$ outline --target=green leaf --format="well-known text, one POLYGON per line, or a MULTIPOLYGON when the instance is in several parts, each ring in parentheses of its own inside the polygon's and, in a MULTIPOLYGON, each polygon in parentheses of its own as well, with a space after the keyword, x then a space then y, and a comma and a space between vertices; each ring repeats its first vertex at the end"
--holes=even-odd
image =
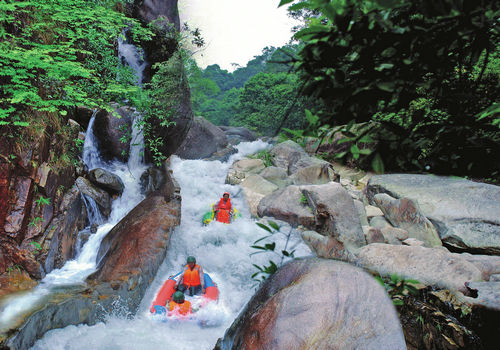
POLYGON ((393 92, 395 88, 395 83, 393 82, 381 82, 376 84, 379 89, 388 92, 393 92))
POLYGON ((280 7, 289 3, 293 2, 295 0, 281 0, 278 6, 279 7, 280 7))
POLYGON ((261 223, 256 223, 257 225, 258 226, 267 231, 271 233, 273 233, 273 231, 267 226, 261 223))
POLYGON ((274 230, 279 231, 280 229, 279 225, 276 222, 272 221, 268 221, 269 226, 271 226, 274 230))
POLYGON ((351 154, 352 154, 354 159, 358 159, 359 157, 360 151, 357 145, 356 144, 352 144, 354 145, 351 145, 350 150, 351 154))
POLYGON ((267 250, 274 251, 275 247, 276 247, 276 243, 275 242, 271 243, 265 244, 265 249, 267 250))

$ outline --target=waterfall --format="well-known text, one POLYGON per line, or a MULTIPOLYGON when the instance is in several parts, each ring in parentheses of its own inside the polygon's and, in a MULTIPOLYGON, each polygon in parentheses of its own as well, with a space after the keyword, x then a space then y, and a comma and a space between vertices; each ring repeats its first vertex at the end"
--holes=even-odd
MULTIPOLYGON (((213 349, 217 339, 221 337, 254 293, 257 283, 250 278, 256 270, 252 264, 262 265, 267 264, 270 259, 280 261, 268 253, 249 255, 256 251, 250 247, 256 239, 267 235, 265 231, 259 228, 252 219, 244 197, 240 187, 223 183, 231 163, 247 154, 252 154, 269 146, 261 141, 237 145, 239 152, 231 157, 227 164, 219 161, 183 160, 173 156, 171 163, 173 175, 181 186, 182 204, 181 224, 175 230, 171 237, 166 257, 151 285, 146 292, 136 315, 132 319, 127 315, 109 315, 106 322, 91 326, 85 325, 71 326, 49 332, 31 348, 37 350, 48 349, 57 350, 110 349, 120 350, 173 349, 183 350, 192 349, 213 349), (158 290, 168 276, 183 269, 187 255, 194 255, 199 263, 218 285, 220 292, 219 304, 210 304, 196 313, 196 320, 180 322, 176 321, 161 322, 149 314, 149 308, 158 290), (230 225, 214 222, 207 226, 201 226, 201 217, 209 208, 226 191, 230 192, 233 204, 243 216, 230 225), (209 327, 200 327, 196 321, 203 320, 209 327)), ((288 244, 289 250, 295 250, 295 257, 311 255, 310 249, 303 243, 299 234, 295 233, 288 244)), ((284 235, 276 234, 277 251, 284 248, 287 239, 284 235)))
POLYGON ((102 166, 103 162, 100 156, 100 153, 97 146, 97 142, 93 131, 93 127, 95 119, 97 113, 97 109, 95 109, 90 120, 87 128, 86 133, 83 149, 82 157, 83 161, 87 166, 89 170, 102 166))
MULTIPOLYGON (((87 130, 82 157, 89 169, 100 167, 117 175, 121 178, 125 186, 122 195, 112 203, 110 216, 107 222, 102 219, 93 200, 84 197, 91 222, 100 222, 95 234, 90 235, 89 239, 78 252, 77 256, 72 260, 67 261, 63 267, 53 270, 43 278, 35 288, 29 292, 19 296, 15 296, 2 300, 0 307, 0 330, 10 325, 17 316, 43 303, 44 297, 60 286, 67 286, 84 283, 88 275, 95 271, 97 254, 102 240, 111 229, 133 208, 144 198, 139 183, 140 176, 147 168, 140 155, 143 146, 134 146, 138 153, 132 157, 128 164, 117 162, 106 163, 101 160, 92 128, 96 114, 94 111, 87 130)), ((133 142, 140 143, 142 138, 138 130, 133 142)))
POLYGON ((89 197, 82 193, 82 198, 84 203, 86 207, 88 217, 90 226, 93 224, 101 225, 100 224, 104 223, 104 220, 98 207, 97 204, 93 198, 89 197))
POLYGON ((118 56, 122 64, 130 66, 134 70, 136 77, 136 84, 142 86, 143 76, 143 72, 147 64, 144 58, 144 51, 129 42, 126 29, 124 30, 118 39, 118 56))

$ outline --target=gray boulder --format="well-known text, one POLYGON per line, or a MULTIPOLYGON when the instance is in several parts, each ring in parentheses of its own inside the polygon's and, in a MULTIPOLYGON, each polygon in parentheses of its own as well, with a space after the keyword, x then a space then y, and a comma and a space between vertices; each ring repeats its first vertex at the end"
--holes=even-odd
POLYGON ((88 180, 82 177, 78 177, 76 181, 76 185, 81 193, 93 199, 99 207, 100 211, 103 216, 108 217, 110 213, 111 209, 111 199, 109 194, 104 190, 97 187, 88 180))
POLYGON ((289 165, 304 157, 309 157, 306 152, 302 149, 300 145, 290 140, 288 140, 274 146, 269 152, 273 165, 277 167, 285 169, 287 172, 287 174, 291 174, 289 165))
POLYGON ((444 244, 460 250, 490 254, 500 254, 500 202, 500 187, 461 179, 428 175, 394 174, 372 176, 367 186, 367 196, 371 201, 376 193, 386 193, 395 198, 406 197, 418 202, 421 212, 434 224, 444 244))
POLYGON ((100 168, 95 168, 89 172, 89 180, 97 186, 106 190, 112 194, 117 194, 121 195, 125 187, 120 177, 104 169, 100 168))
POLYGON ((382 286, 369 275, 360 269, 341 262, 316 259, 293 260, 281 268, 263 284, 225 334, 218 342, 215 349, 285 349, 290 350, 313 349, 406 349, 404 336, 395 309, 382 286))
POLYGON ((185 139, 175 154, 184 159, 199 159, 208 158, 218 151, 222 150, 229 144, 226 136, 222 130, 205 119, 201 117, 195 117, 192 125, 185 139))
POLYGON ((257 140, 253 132, 244 127, 219 126, 220 129, 223 130, 226 135, 230 141, 244 141, 248 142, 257 140))
MULTIPOLYGON (((305 167, 301 167, 296 170, 290 177, 293 184, 298 185, 313 184, 315 185, 320 184, 324 184, 334 180, 336 177, 334 172, 329 163, 325 162, 320 162, 312 161, 313 164, 305 167)), ((300 166, 301 163, 296 163, 295 166, 300 166)), ((302 158, 302 162, 306 159, 309 160, 309 158, 302 158)), ((315 157, 310 159, 316 159, 315 157)))
POLYGON ((391 223, 395 227, 403 229, 407 231, 410 238, 415 238, 425 243, 426 246, 431 247, 436 247, 443 246, 436 229, 433 225, 420 211, 417 204, 408 198, 402 198, 397 200, 386 194, 378 194, 373 197, 374 201, 383 212, 385 216, 391 223))
POLYGON ((479 282, 483 281, 482 273, 475 265, 457 254, 451 253, 442 248, 429 248, 418 246, 392 245, 373 243, 361 248, 355 262, 360 265, 371 271, 384 275, 396 274, 408 279, 415 279, 424 284, 436 287, 455 291, 459 291, 467 295, 469 292, 464 284, 467 282, 479 282))
POLYGON ((261 172, 265 167, 264 162, 260 159, 256 159, 244 158, 232 164, 228 171, 225 182, 233 185, 241 183, 249 174, 255 174, 261 172))
POLYGON ((259 173, 259 175, 278 186, 279 188, 283 188, 291 184, 291 180, 287 179, 288 177, 287 173, 285 169, 273 166, 268 166, 270 167, 267 167, 259 173))
POLYGON ((303 192, 315 216, 316 222, 316 228, 321 233, 333 237, 341 243, 348 251, 353 252, 358 248, 366 244, 358 212, 355 206, 354 201, 347 191, 338 183, 331 182, 323 185, 318 185, 302 186, 303 192))
POLYGON ((258 206, 258 215, 275 217, 276 219, 285 221, 295 227, 299 225, 310 228, 314 228, 315 224, 315 217, 309 206, 308 206, 301 202, 302 192, 300 187, 292 185, 280 190, 278 190, 262 199, 258 206))

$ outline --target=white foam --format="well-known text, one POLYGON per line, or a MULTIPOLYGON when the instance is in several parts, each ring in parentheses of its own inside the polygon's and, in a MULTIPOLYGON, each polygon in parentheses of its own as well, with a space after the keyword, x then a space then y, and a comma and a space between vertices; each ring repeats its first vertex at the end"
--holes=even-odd
MULTIPOLYGON (((252 255, 256 250, 250 247, 255 240, 266 235, 267 232, 259 228, 251 218, 241 190, 238 186, 224 184, 226 173, 231 163, 222 163, 218 161, 184 160, 174 157, 171 163, 175 178, 181 184, 182 206, 182 219, 181 224, 172 235, 166 258, 141 303, 138 314, 132 319, 119 315, 110 316, 107 321, 90 327, 86 325, 70 326, 63 329, 49 331, 32 349, 72 350, 95 349, 160 349, 192 350, 212 349, 218 338, 222 336, 254 293, 257 285, 250 277, 257 269, 251 264, 264 265, 271 259, 279 264, 279 258, 269 253, 252 255), (188 255, 194 255, 199 263, 210 275, 219 288, 220 298, 218 303, 209 304, 197 312, 194 321, 174 321, 150 316, 149 309, 160 287, 169 276, 181 271, 188 255), (229 225, 214 222, 207 226, 202 226, 201 221, 202 216, 225 191, 230 191, 233 205, 243 213, 243 217, 229 225), (201 328, 200 321, 205 325, 201 328)), ((240 152, 231 158, 236 160, 247 154, 261 150, 269 145, 261 141, 249 143, 243 143, 238 147, 240 152)), ((311 255, 309 248, 301 240, 299 234, 293 234, 289 243, 288 250, 296 249, 296 257, 311 255)), ((277 251, 283 248, 287 238, 279 233, 272 237, 277 243, 277 251)))

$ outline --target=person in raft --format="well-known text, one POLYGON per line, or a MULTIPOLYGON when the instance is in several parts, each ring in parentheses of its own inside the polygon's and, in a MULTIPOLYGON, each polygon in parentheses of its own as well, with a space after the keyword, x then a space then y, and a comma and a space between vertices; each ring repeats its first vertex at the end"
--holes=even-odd
POLYGON ((175 286, 175 290, 182 292, 189 291, 190 296, 197 295, 205 293, 204 278, 204 273, 202 267, 196 264, 196 259, 192 256, 187 256, 187 264, 179 277, 178 281, 175 286))
POLYGON ((182 315, 184 316, 192 313, 191 304, 189 301, 185 300, 184 294, 182 292, 178 291, 173 294, 173 300, 169 301, 168 306, 169 315, 178 314, 178 315, 182 315))
POLYGON ((230 223, 231 216, 232 216, 234 212, 233 211, 229 193, 225 192, 219 202, 215 205, 214 209, 215 213, 214 216, 217 221, 225 223, 230 223))

